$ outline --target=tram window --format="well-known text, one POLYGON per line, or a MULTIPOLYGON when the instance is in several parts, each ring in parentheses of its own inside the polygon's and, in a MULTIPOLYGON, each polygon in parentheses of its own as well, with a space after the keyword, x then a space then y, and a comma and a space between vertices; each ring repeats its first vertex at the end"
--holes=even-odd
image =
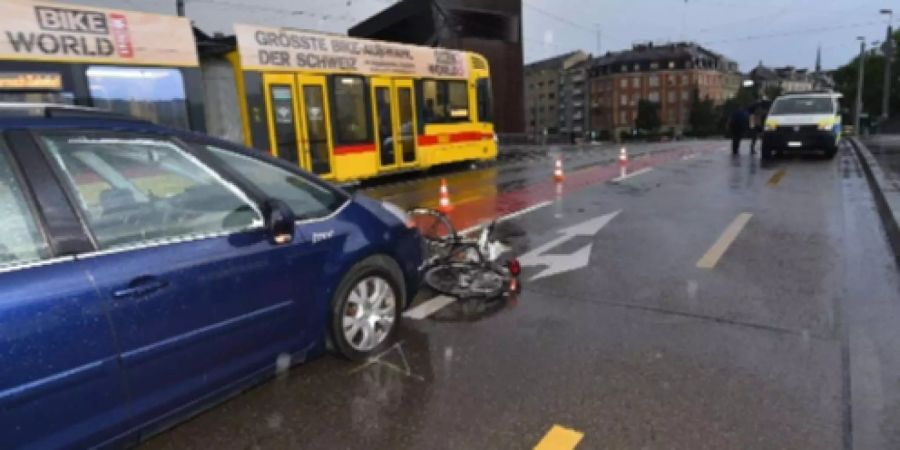
POLYGON ((492 122, 492 117, 493 109, 491 87, 489 78, 479 78, 476 85, 477 93, 478 121, 483 122, 492 122))
POLYGON ((422 84, 423 107, 422 116, 424 123, 440 123, 469 121, 469 110, 467 85, 465 81, 431 80, 424 80, 422 84))
POLYGON ((369 130, 369 123, 366 104, 367 102, 363 77, 353 76, 336 76, 333 81, 333 97, 334 101, 333 110, 333 123, 337 145, 369 142, 372 141, 369 130))
POLYGON ((163 125, 185 129, 189 129, 188 111, 183 78, 180 70, 171 68, 156 68, 101 66, 91 66, 86 71, 90 93, 94 106, 111 111, 145 119, 163 125))

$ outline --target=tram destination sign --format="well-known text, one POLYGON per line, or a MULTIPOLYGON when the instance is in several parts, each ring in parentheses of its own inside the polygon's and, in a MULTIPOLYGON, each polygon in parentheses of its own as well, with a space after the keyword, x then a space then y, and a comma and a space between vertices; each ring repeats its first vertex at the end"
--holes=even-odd
POLYGON ((466 53, 458 51, 325 34, 293 29, 258 27, 251 25, 235 24, 235 29, 242 68, 247 70, 270 71, 312 71, 369 74, 401 75, 423 77, 449 77, 466 78, 469 72, 466 53))
POLYGON ((110 63, 173 66, 198 66, 196 48, 190 23, 187 19, 172 16, 30 0, 3 0, 3 13, 0 17, 0 60, 40 60, 60 62, 106 62, 110 63))

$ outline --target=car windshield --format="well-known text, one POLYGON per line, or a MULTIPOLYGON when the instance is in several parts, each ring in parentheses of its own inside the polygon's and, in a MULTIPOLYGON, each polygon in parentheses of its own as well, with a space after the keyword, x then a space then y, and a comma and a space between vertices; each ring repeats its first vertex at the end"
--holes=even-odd
POLYGON ((785 97, 775 101, 768 115, 816 114, 829 114, 834 113, 834 103, 831 97, 785 97))

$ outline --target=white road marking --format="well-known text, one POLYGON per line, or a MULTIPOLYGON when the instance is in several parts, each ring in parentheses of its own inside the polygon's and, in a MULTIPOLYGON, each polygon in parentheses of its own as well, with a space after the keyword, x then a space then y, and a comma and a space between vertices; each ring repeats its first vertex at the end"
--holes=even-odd
POLYGON ((737 237, 753 215, 749 213, 741 213, 729 224, 718 239, 703 256, 697 263, 697 267, 703 269, 711 269, 715 267, 717 263, 737 237))
POLYGON ((693 154, 689 154, 682 157, 682 160, 690 160, 694 159, 700 155, 697 153, 691 153, 693 154))
MULTIPOLYGON (((551 201, 544 201, 525 208, 500 217, 496 219, 496 223, 501 223, 548 206, 554 203, 551 201)), ((458 234, 465 235, 476 231, 482 228, 483 225, 475 225, 459 232, 458 234)))
POLYGON ((440 295, 425 301, 403 313, 404 318, 416 320, 421 320, 426 318, 457 300, 452 297, 440 295))
POLYGON ((589 243, 573 253, 563 255, 550 253, 551 250, 576 236, 594 236, 622 211, 615 211, 560 230, 561 236, 551 240, 531 250, 518 258, 522 266, 546 266, 543 270, 532 277, 529 281, 533 281, 545 277, 583 268, 589 264, 593 242, 589 243))
POLYGON ((633 177, 635 177, 652 171, 654 169, 650 167, 646 167, 638 170, 616 178, 610 181, 616 183, 621 182, 633 177))

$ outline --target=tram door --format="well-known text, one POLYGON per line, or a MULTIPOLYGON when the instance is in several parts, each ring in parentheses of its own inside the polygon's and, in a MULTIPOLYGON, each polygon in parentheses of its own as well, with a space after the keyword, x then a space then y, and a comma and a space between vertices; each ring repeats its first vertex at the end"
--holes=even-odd
POLYGON ((265 74, 263 80, 265 92, 265 99, 270 147, 270 153, 275 156, 297 165, 301 165, 300 124, 298 118, 299 110, 295 77, 291 74, 265 74))
POLYGON ((268 117, 268 129, 272 155, 290 162, 318 175, 327 177, 333 174, 331 133, 328 121, 329 114, 326 90, 326 80, 325 76, 284 74, 265 74, 263 80, 266 96, 266 106, 268 117))
POLYGON ((386 78, 372 77, 371 82, 374 125, 378 151, 379 169, 384 170, 414 165, 416 161, 416 127, 414 113, 413 85, 411 80, 393 80, 386 78))
POLYGON ((326 86, 326 77, 319 75, 297 75, 302 123, 302 128, 306 131, 301 135, 304 152, 304 167, 316 174, 322 176, 329 176, 334 173, 330 122, 327 120, 330 116, 326 86))

